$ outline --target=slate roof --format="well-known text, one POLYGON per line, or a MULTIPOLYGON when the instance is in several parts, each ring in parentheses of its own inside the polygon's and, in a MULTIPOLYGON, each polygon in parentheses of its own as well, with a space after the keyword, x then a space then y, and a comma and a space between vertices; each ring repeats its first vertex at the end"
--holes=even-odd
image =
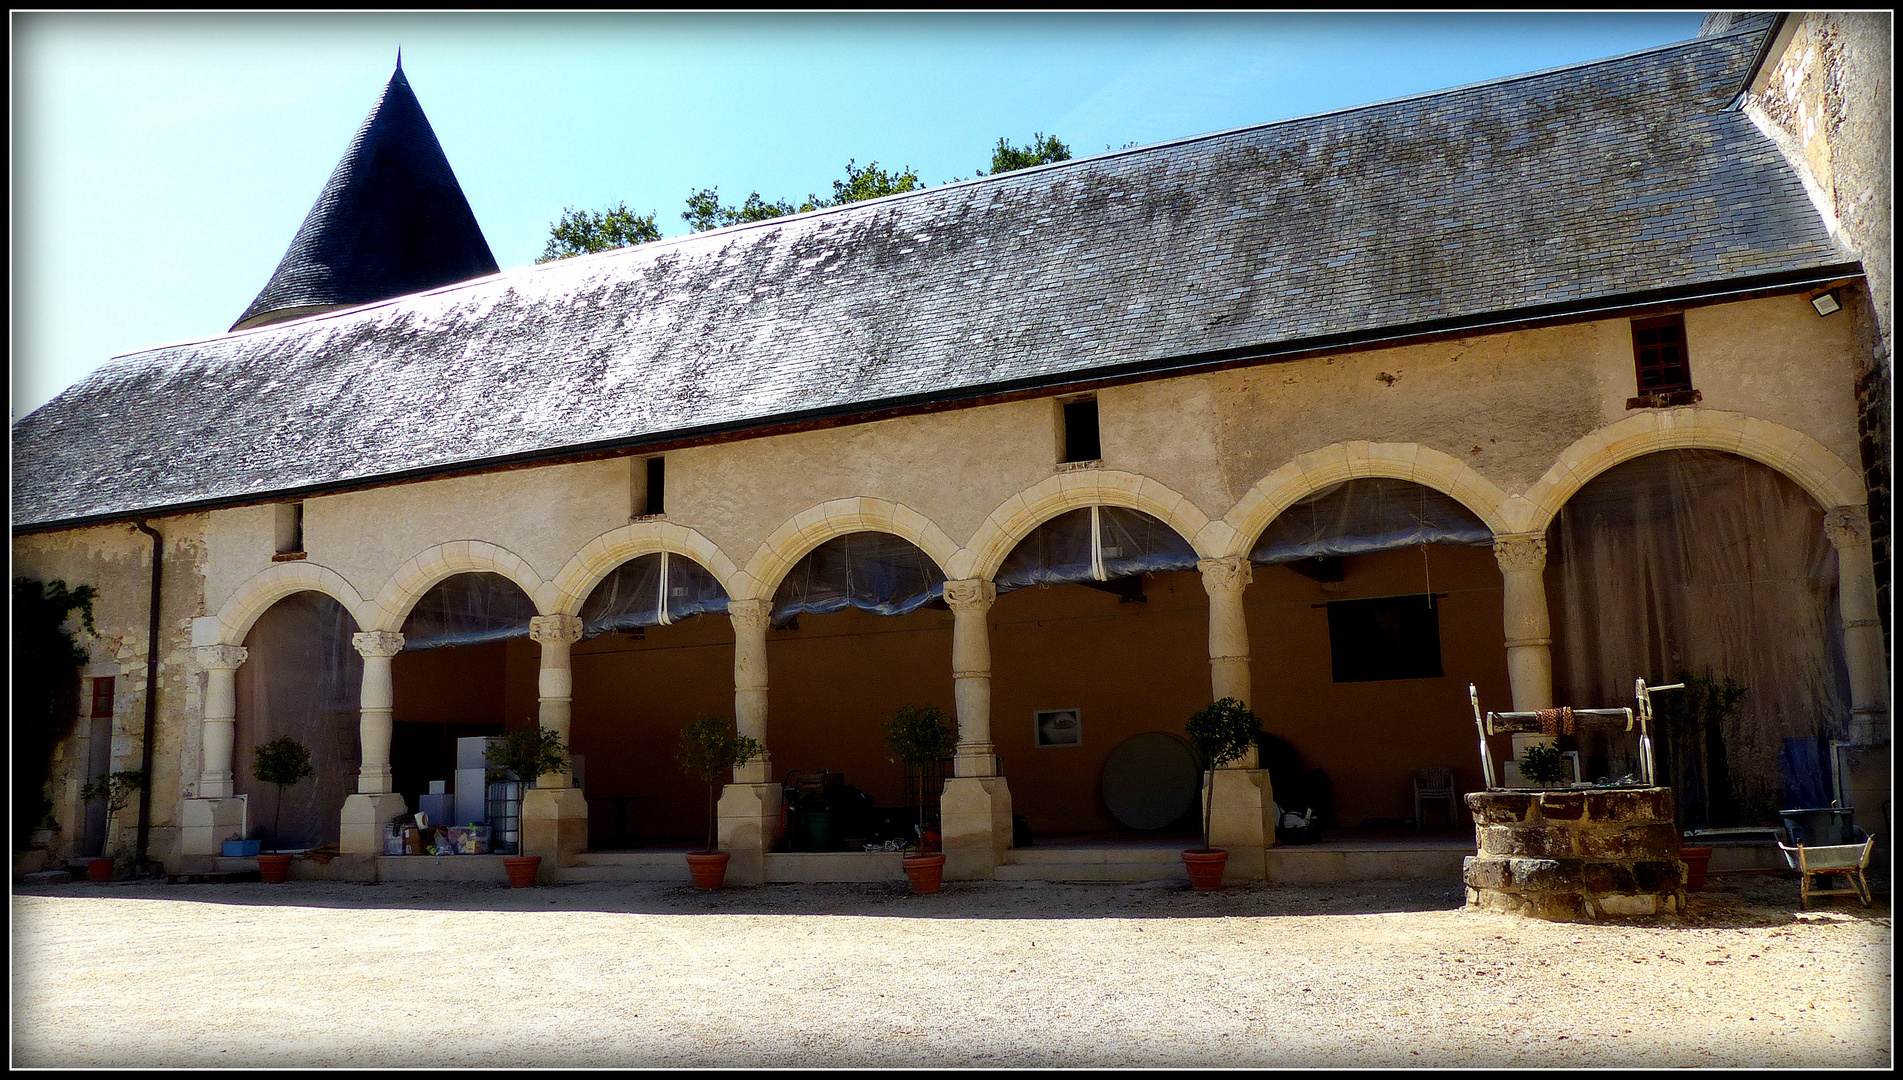
POLYGON ((1089 158, 517 270, 412 297, 120 356, 14 426, 15 531, 614 447, 1009 387, 1058 385, 1111 372, 1179 370, 1184 358, 1235 356, 1525 312, 1582 310, 1635 293, 1689 295, 1741 280, 1813 275, 1845 264, 1792 170, 1743 113, 1725 110, 1762 33, 1706 37, 1637 54, 1413 98, 1089 158))
POLYGON ((439 143, 399 65, 374 108, 359 129, 265 288, 234 324, 233 330, 320 308, 363 304, 397 297, 496 273, 499 268, 439 143))

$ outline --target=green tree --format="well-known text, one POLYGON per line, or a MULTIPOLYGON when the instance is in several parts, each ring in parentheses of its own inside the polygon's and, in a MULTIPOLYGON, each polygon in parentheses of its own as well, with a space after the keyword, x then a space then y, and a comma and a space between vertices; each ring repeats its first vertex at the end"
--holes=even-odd
MULTIPOLYGON (((1002 136, 993 150, 991 167, 989 175, 997 174, 1070 159, 1072 155, 1068 146, 1055 137, 1037 131, 1026 146, 1021 148, 1013 146, 1002 136)), ((980 168, 976 175, 983 176, 988 174, 980 168)))
POLYGON ((1203 824, 1203 851, 1210 851, 1211 808, 1213 804, 1214 770, 1245 755, 1255 745, 1261 725, 1254 713, 1238 699, 1225 696, 1193 714, 1186 723, 1186 735, 1210 771, 1206 779, 1203 824))
MULTIPOLYGON (((892 719, 882 723, 880 730, 890 759, 918 770, 921 777, 927 767, 952 757, 957 746, 957 730, 955 724, 936 706, 905 705, 899 708, 892 719)), ((920 790, 919 831, 923 834, 925 793, 920 790)))
POLYGON ((727 772, 767 753, 764 745, 750 736, 738 735, 731 720, 718 716, 708 716, 688 722, 680 731, 677 758, 680 768, 689 775, 700 779, 708 785, 708 840, 706 854, 717 852, 717 793, 719 782, 727 772))
POLYGON ((23 847, 31 832, 47 820, 53 807, 45 793, 54 746, 71 734, 78 719, 80 700, 80 675, 90 657, 65 624, 76 612, 87 633, 96 633, 93 618, 94 589, 84 585, 71 589, 61 580, 46 583, 30 578, 16 578, 13 583, 12 634, 12 686, 13 828, 15 849, 23 847))
POLYGON ((785 200, 767 201, 756 190, 738 207, 721 204, 717 187, 698 190, 687 197, 683 219, 697 232, 862 201, 915 190, 922 186, 917 171, 909 167, 897 172, 884 171, 875 160, 864 167, 857 166, 856 159, 849 159, 844 168, 845 179, 833 181, 833 194, 830 198, 811 193, 797 206, 785 200))
POLYGON ((282 796, 286 787, 293 786, 314 773, 313 759, 309 749, 293 736, 287 734, 255 747, 252 774, 259 782, 273 784, 277 787, 272 834, 273 850, 282 850, 281 835, 279 828, 282 796))
POLYGON ((580 211, 566 207, 561 217, 551 228, 551 234, 543 253, 536 263, 545 263, 577 255, 598 252, 661 239, 654 212, 644 216, 635 214, 623 204, 617 204, 614 208, 598 212, 580 211))

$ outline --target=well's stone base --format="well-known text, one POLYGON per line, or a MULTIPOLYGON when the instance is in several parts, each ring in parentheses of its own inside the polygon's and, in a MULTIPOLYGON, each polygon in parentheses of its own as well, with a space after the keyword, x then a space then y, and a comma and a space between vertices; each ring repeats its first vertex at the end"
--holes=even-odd
POLYGON ((1478 854, 1464 860, 1463 877, 1470 906, 1559 921, 1680 914, 1685 910, 1684 867, 1676 856, 1681 842, 1673 820, 1673 795, 1668 787, 1596 791, 1485 791, 1464 796, 1475 817, 1478 854))

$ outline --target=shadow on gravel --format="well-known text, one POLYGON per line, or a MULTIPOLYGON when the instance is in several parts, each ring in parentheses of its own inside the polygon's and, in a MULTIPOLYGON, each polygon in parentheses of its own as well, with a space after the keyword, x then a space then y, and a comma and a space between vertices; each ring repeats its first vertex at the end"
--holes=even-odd
MULTIPOLYGON (((682 883, 593 883, 523 889, 471 883, 383 883, 314 882, 171 885, 156 881, 16 887, 14 895, 184 902, 243 907, 293 907, 355 910, 583 912, 659 915, 785 915, 998 920, 1248 918, 1368 915, 1463 911, 1466 894, 1457 880, 1422 879, 1316 885, 1249 883, 1200 894, 1183 882, 1097 883, 992 882, 947 883, 939 895, 914 895, 904 882, 777 884, 699 892, 682 883)), ((1888 888, 1879 884, 1874 906, 1866 910, 1851 897, 1825 898, 1802 912, 1794 876, 1756 873, 1714 879, 1704 891, 1690 894, 1690 910, 1681 918, 1608 920, 1603 924, 1691 929, 1761 927, 1796 923, 1869 922, 1887 925, 1890 916, 1888 888)))
POLYGON ((1354 915, 1457 910, 1464 906, 1464 890, 1458 881, 1414 880, 1312 886, 1248 883, 1199 894, 1185 882, 1090 883, 1004 882, 951 882, 937 895, 915 895, 906 882, 788 883, 700 892, 683 883, 589 883, 521 889, 473 883, 384 883, 313 882, 170 885, 160 882, 79 883, 15 888, 15 895, 169 901, 238 906, 441 911, 581 911, 630 914, 813 915, 942 919, 1039 919, 1250 918, 1311 915, 1354 915))

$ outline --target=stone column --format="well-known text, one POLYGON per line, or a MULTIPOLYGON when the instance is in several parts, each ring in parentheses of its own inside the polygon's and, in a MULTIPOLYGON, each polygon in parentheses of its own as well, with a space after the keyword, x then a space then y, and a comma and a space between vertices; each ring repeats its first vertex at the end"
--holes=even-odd
POLYGON ((990 730, 990 695, 991 665, 987 612, 997 596, 994 583, 981 579, 946 581, 943 594, 954 615, 952 663, 959 735, 953 777, 947 779, 941 801, 941 836, 946 857, 945 876, 956 881, 993 878, 996 866, 1005 861, 1013 837, 1011 796, 1005 778, 999 774, 998 761, 990 730))
MULTIPOLYGON (((1267 770, 1260 769, 1256 750, 1253 746, 1240 758, 1205 776, 1210 844, 1230 851, 1224 877, 1228 881, 1263 878, 1266 873, 1266 848, 1275 845, 1275 797, 1267 770)), ((1198 566, 1209 601, 1208 641, 1213 699, 1234 698, 1247 706, 1251 699, 1249 644, 1243 597, 1254 571, 1246 556, 1199 560, 1198 566)))
POLYGON ((235 797, 233 750, 235 739, 235 672, 249 656, 245 648, 227 645, 198 647, 195 657, 207 673, 202 734, 201 776, 195 798, 184 799, 181 808, 181 854, 188 856, 216 856, 222 851, 222 841, 245 829, 245 805, 235 797))
MULTIPOLYGON (((718 848, 732 853, 726 877, 737 884, 759 884, 765 881, 765 855, 778 838, 781 786, 773 781, 770 759, 765 755, 735 769, 733 782, 725 786, 717 807, 718 848)), ((767 600, 731 600, 727 609, 735 632, 735 715, 737 732, 766 744, 768 693, 766 638, 771 602, 767 600)))
MULTIPOLYGON (((521 822, 523 854, 543 856, 543 877, 551 877, 552 870, 567 865, 587 847, 588 811, 585 794, 571 785, 569 772, 563 771, 537 776, 534 787, 524 791, 521 822)), ((557 614, 530 618, 530 638, 541 645, 541 663, 538 676, 539 726, 556 732, 566 747, 570 741, 572 681, 570 647, 581 638, 583 626, 577 615, 557 614)))
POLYGON ((1842 506, 1826 514, 1825 531, 1838 553, 1840 610, 1844 631, 1845 658, 1850 682, 1852 714, 1842 765, 1846 774, 1842 779, 1853 808, 1853 822, 1872 834, 1882 831, 1889 824, 1883 820, 1883 803, 1891 797, 1891 768, 1889 759, 1888 674, 1880 621, 1867 511, 1863 506, 1842 506))
POLYGON ((390 753, 393 725, 392 658, 403 648, 403 634, 384 630, 353 634, 352 643, 364 659, 361 696, 360 744, 361 762, 357 794, 349 795, 344 804, 339 849, 346 855, 381 855, 383 826, 410 809, 402 797, 394 792, 390 753))
POLYGON ((1550 623, 1543 575, 1546 559, 1546 541, 1543 534, 1526 533, 1495 536, 1494 552, 1504 579, 1504 636, 1514 712, 1552 708, 1552 672, 1550 623))

